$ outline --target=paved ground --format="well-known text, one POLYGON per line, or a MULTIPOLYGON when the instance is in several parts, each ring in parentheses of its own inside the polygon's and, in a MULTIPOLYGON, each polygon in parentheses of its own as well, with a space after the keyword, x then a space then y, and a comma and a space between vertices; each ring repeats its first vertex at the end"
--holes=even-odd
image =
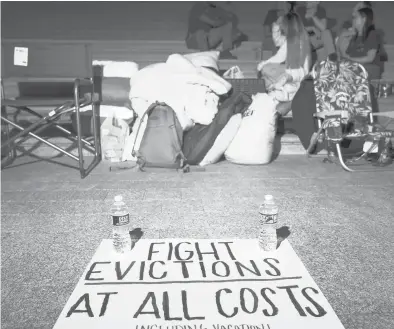
POLYGON ((193 238, 255 238, 258 233, 258 206, 264 194, 272 193, 279 203, 281 224, 291 227, 290 242, 329 301, 347 329, 386 329, 394 327, 394 238, 392 234, 394 227, 394 174, 389 172, 350 174, 333 165, 322 164, 320 159, 308 160, 300 156, 282 156, 268 166, 237 166, 225 162, 209 167, 207 171, 182 175, 173 172, 139 173, 128 172, 110 173, 102 163, 83 181, 76 170, 26 158, 19 165, 2 171, 2 214, 1 219, 2 293, 1 300, 3 328, 52 328, 84 269, 102 239, 110 237, 111 227, 106 215, 114 195, 122 194, 131 208, 134 227, 141 228, 146 238, 188 237, 193 238))

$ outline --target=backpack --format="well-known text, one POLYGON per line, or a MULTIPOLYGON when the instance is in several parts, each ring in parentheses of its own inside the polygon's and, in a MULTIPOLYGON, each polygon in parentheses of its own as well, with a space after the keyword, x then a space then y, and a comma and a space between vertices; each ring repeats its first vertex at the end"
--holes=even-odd
POLYGON ((135 143, 133 147, 132 155, 137 158, 137 165, 142 172, 144 167, 180 169, 184 172, 189 172, 189 167, 182 151, 183 135, 183 130, 175 112, 171 107, 164 103, 156 102, 149 106, 149 107, 143 115, 136 134, 136 141, 142 123, 147 116, 148 118, 147 124, 142 138, 139 150, 135 152, 135 143))

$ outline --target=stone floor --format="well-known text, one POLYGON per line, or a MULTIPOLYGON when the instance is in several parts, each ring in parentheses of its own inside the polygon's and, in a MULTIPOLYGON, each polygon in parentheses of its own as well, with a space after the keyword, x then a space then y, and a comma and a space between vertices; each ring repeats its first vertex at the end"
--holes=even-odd
MULTIPOLYGON (((394 327, 394 236, 394 172, 382 172, 350 174, 335 165, 322 164, 321 158, 307 159, 302 156, 281 156, 268 166, 238 166, 224 162, 208 167, 206 171, 182 175, 174 172, 135 173, 130 171, 110 172, 105 164, 101 164, 83 181, 75 169, 25 157, 14 163, 13 167, 3 170, 1 180, 1 225, 2 293, 1 298, 2 328, 52 328, 67 300, 101 240, 110 237, 111 227, 106 215, 114 195, 122 194, 131 208, 134 228, 141 228, 146 238, 186 237, 191 238, 255 238, 258 233, 258 206, 265 194, 273 194, 280 205, 280 224, 289 226, 291 231, 289 240, 297 253, 347 329, 386 329, 394 327)), ((71 162, 60 160, 64 165, 71 162)))

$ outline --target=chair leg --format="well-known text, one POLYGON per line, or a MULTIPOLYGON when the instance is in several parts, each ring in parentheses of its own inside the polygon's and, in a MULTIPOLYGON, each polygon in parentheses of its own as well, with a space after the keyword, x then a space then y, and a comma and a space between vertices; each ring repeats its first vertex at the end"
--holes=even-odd
POLYGON ((74 83, 74 97, 76 114, 77 134, 78 157, 78 158, 80 174, 82 179, 85 177, 85 173, 83 155, 82 140, 81 133, 81 123, 80 114, 79 89, 80 83, 78 79, 76 79, 74 83))
MULTIPOLYGON (((4 136, 6 141, 2 143, 1 149, 5 148, 6 150, 7 155, 4 156, 4 159, 2 156, 1 163, 1 169, 5 168, 6 167, 12 163, 15 159, 17 155, 16 152, 16 147, 13 142, 9 143, 8 142, 10 139, 10 128, 8 123, 7 122, 6 124, 1 126, 4 127, 4 135, 2 131, 2 141, 4 136), (7 146, 5 145, 8 144, 7 146)), ((7 119, 7 111, 5 106, 3 106, 2 108, 1 106, 1 111, 5 118, 7 119)))
POLYGON ((354 172, 354 170, 348 167, 345 163, 343 158, 342 153, 341 147, 339 143, 336 143, 336 148, 339 160, 339 161, 341 165, 345 170, 350 172, 354 172))

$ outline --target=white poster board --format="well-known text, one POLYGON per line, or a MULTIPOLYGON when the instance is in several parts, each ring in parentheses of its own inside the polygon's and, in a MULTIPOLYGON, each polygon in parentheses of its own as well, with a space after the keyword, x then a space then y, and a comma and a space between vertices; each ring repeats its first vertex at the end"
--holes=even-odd
POLYGON ((256 240, 207 239, 194 240, 166 239, 164 240, 140 240, 133 250, 123 255, 118 255, 112 250, 112 240, 103 240, 63 310, 54 328, 59 329, 87 328, 92 329, 124 328, 137 329, 314 329, 341 329, 345 328, 287 240, 275 251, 270 253, 261 251, 256 240))

